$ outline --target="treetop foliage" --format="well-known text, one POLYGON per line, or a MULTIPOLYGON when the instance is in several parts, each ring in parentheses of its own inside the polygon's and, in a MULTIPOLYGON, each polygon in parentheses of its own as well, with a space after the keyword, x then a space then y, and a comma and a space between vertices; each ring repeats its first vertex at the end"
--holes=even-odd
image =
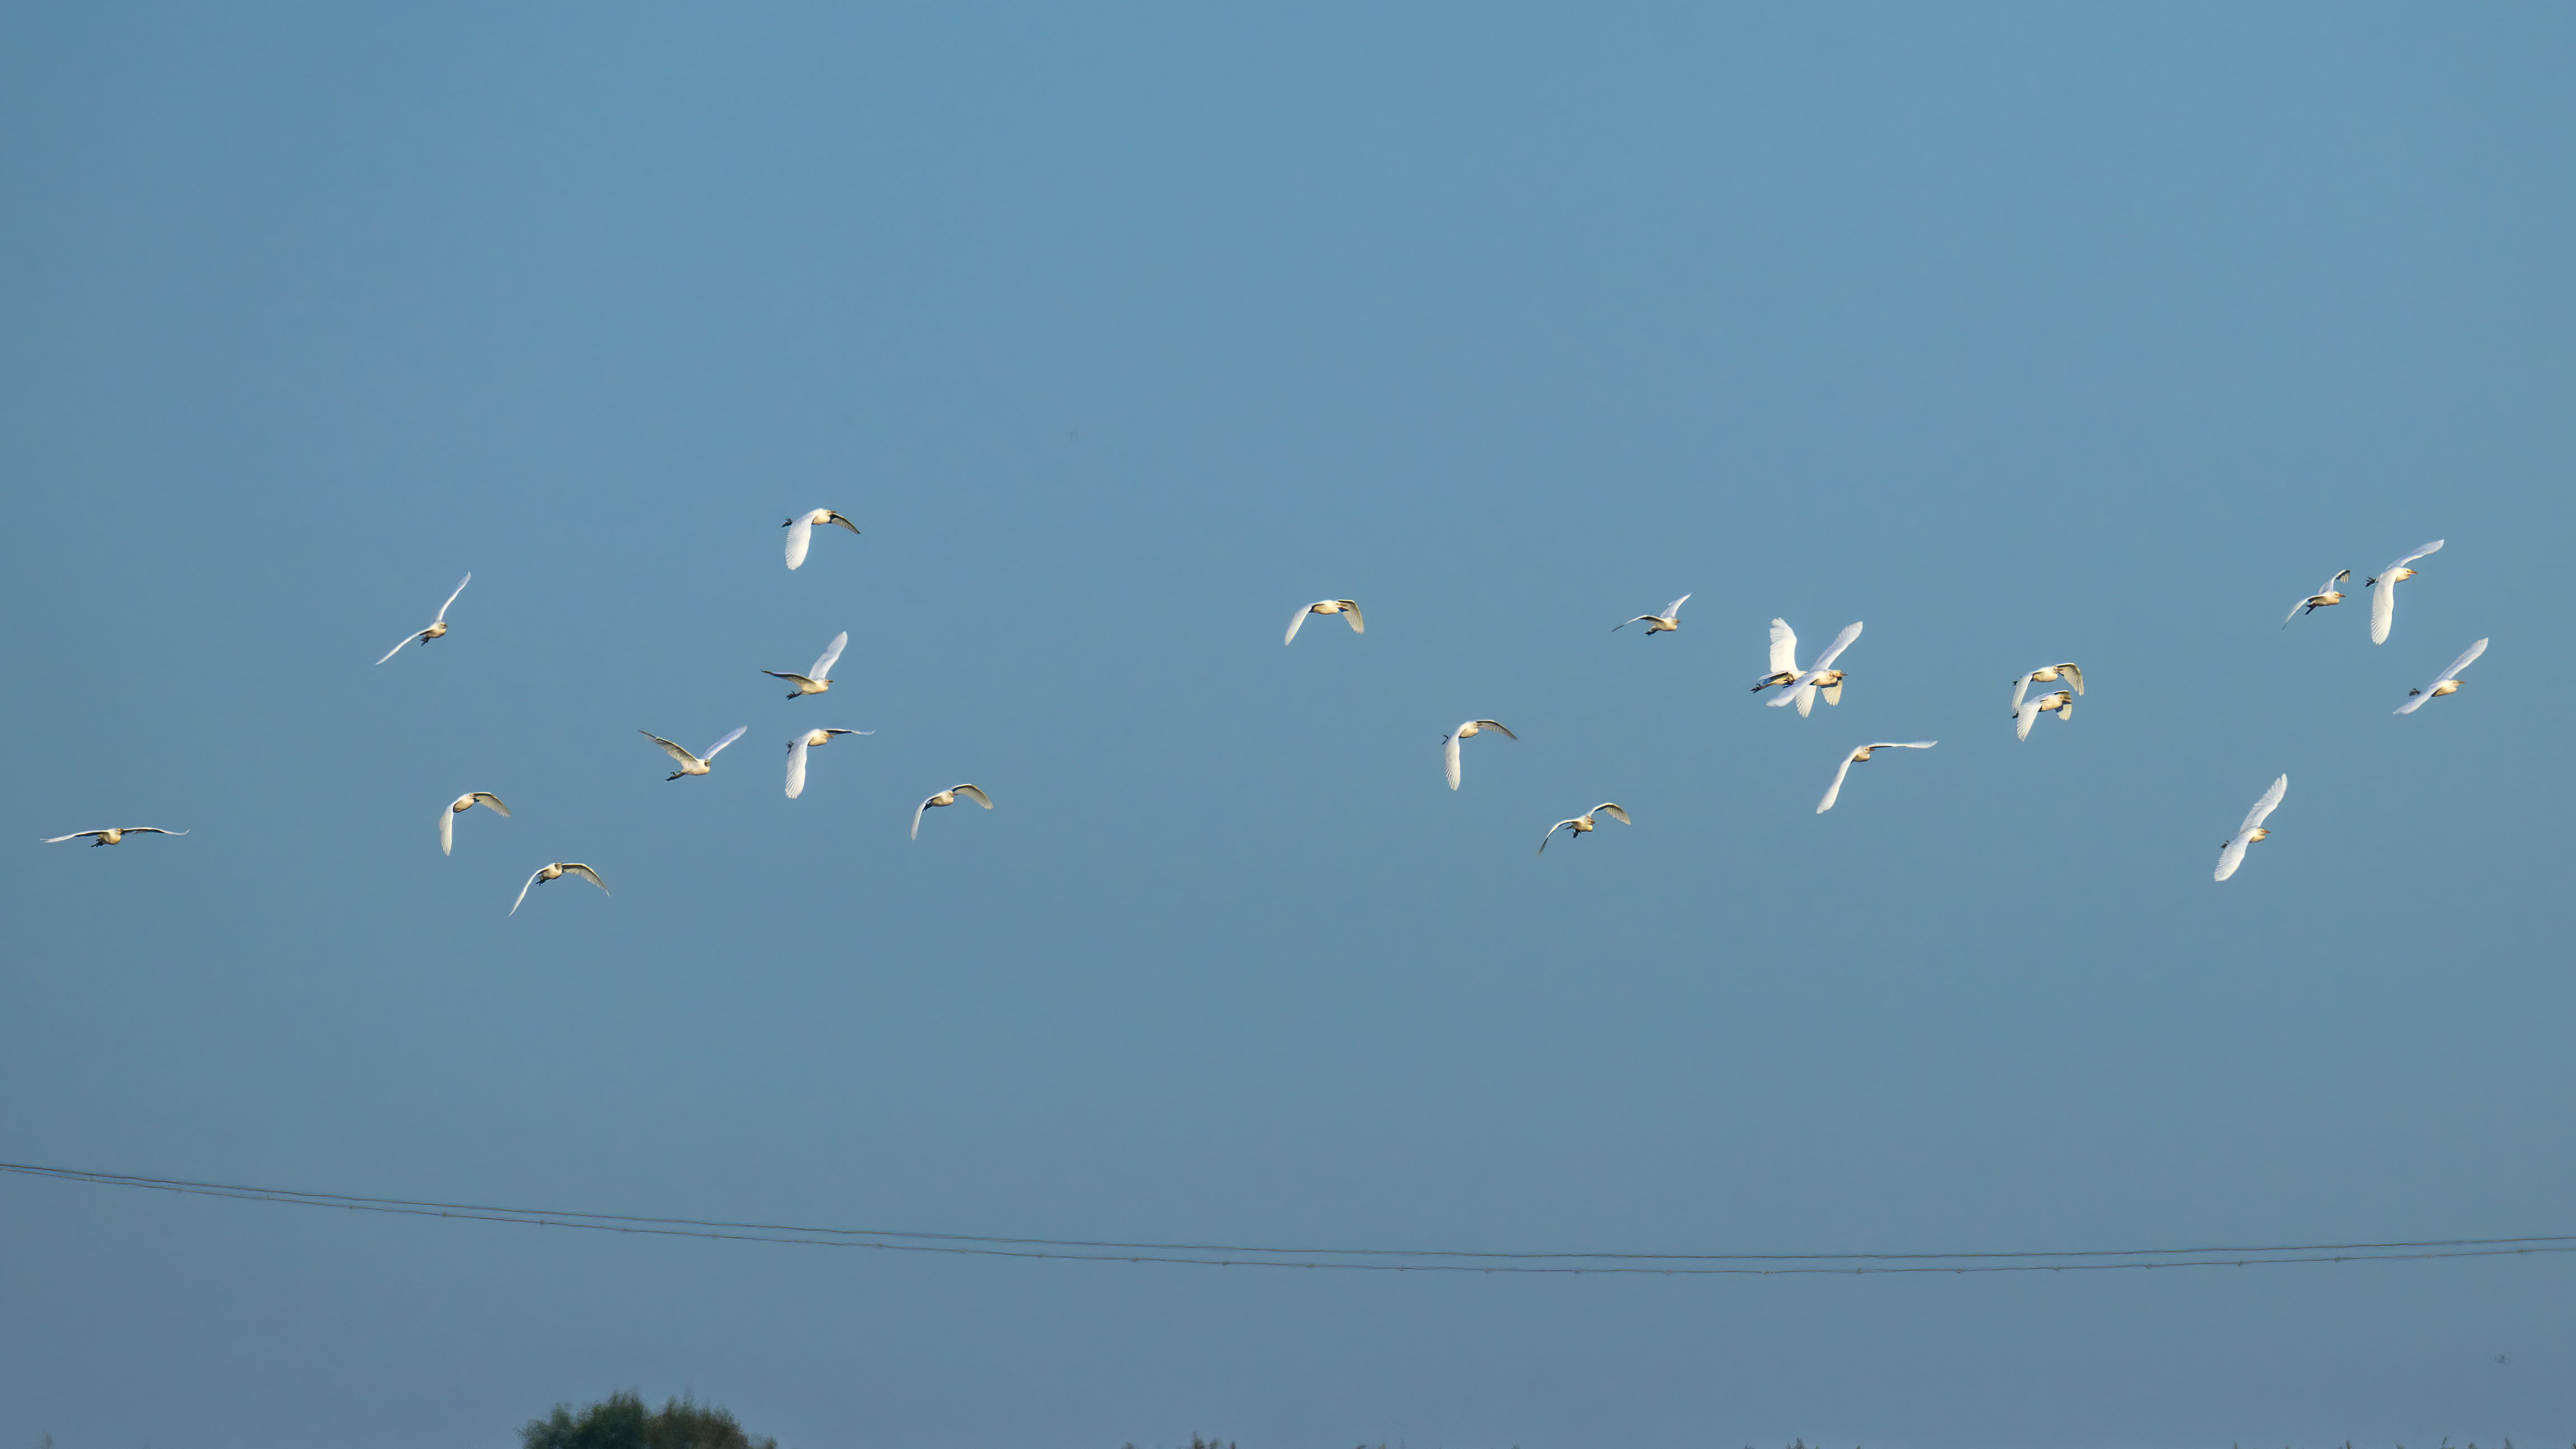
POLYGON ((531 1420, 520 1430, 524 1449, 777 1449, 775 1438, 752 1439, 727 1409, 698 1405, 686 1397, 669 1400, 660 1411, 649 1410, 637 1393, 620 1391, 574 1415, 569 1405, 557 1404, 549 1418, 531 1420))

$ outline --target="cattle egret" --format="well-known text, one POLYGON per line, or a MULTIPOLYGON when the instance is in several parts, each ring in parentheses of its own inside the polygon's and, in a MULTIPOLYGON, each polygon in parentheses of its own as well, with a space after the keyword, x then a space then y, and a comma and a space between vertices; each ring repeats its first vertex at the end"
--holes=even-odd
POLYGON ((2287 623, 2305 613, 2311 613, 2319 608, 2338 605, 2345 600, 2337 586, 2349 578, 2350 569, 2344 569, 2331 576, 2316 592, 2299 600, 2285 619, 2282 629, 2286 629, 2287 623))
POLYGON ((2483 638, 2474 643, 2425 689, 2411 691, 2409 700, 2393 713, 2401 715, 2412 713, 2428 700, 2453 693, 2463 687, 2457 676, 2486 650, 2490 640, 2483 638))
POLYGON ((2222 882, 2230 878, 2239 867, 2250 844, 2266 838, 2270 832, 2261 823, 2278 807, 2286 791, 2287 777, 2285 772, 2271 786, 2249 811, 2238 831, 2224 843, 2213 879, 2222 882))
MULTIPOLYGON (((1752 692, 1759 692, 1766 687, 1791 685, 1801 673, 1795 662, 1796 635, 1783 619, 1776 618, 1770 623, 1769 672, 1752 688, 1752 692)), ((1802 718, 1810 715, 1815 692, 1811 689, 1797 693, 1795 705, 1802 718)))
POLYGON ((1649 638, 1659 632, 1674 631, 1678 629, 1678 611, 1691 595, 1687 593, 1668 604, 1664 610, 1659 613, 1638 616, 1613 627, 1615 632, 1624 628, 1626 623, 1644 622, 1648 626, 1646 632, 1649 638))
POLYGON ((2035 683, 2054 683, 2063 678, 2072 686, 2073 693, 2080 696, 2085 690, 2082 672, 2079 666, 2070 662, 2043 666, 2034 670, 2023 676, 2020 685, 2035 683))
POLYGON ((1832 781, 1816 809, 1816 813, 1822 814, 1834 807, 1848 771, 1853 764, 1870 761, 1875 750, 1883 748, 1925 749, 1933 747, 1938 741, 1915 742, 1875 742, 1858 747, 1845 756, 1837 768, 1832 781))
POLYGON ((1449 786, 1453 791, 1459 788, 1461 776, 1461 743, 1486 728, 1491 728, 1512 739, 1518 738, 1508 728, 1493 720, 1480 719, 1463 722, 1452 734, 1444 736, 1446 775, 1449 786))
POLYGON ((1784 684, 1784 695, 1769 702, 1772 708, 1792 704, 1811 691, 1822 694, 1829 704, 1837 704, 1846 672, 1831 667, 1834 662, 1863 631, 1863 623, 1855 622, 1840 632, 1831 646, 1818 657, 1810 668, 1784 684))
POLYGON ((478 803, 486 806, 504 817, 508 817, 511 813, 507 806, 495 795, 488 792, 471 792, 457 798, 439 813, 439 834, 442 854, 452 854, 453 829, 455 816, 469 810, 478 803))
POLYGON ((1576 838, 1595 829, 1595 814, 1606 813, 1624 824, 1633 824, 1624 806, 1611 802, 1604 802, 1581 815, 1552 825, 1537 851, 1541 855, 1555 832, 1560 829, 1570 829, 1576 838))
POLYGON ((2393 621, 2394 589, 2396 584, 2415 577, 2418 572, 2404 566, 2414 560, 2439 551, 2446 540, 2436 540, 2419 547, 2390 564, 2365 584, 2372 589, 2371 638, 2374 644, 2383 644, 2389 635, 2393 621))
POLYGON ((804 787, 809 748, 828 744, 833 736, 848 734, 872 735, 874 731, 863 732, 837 728, 816 728, 801 735, 789 743, 785 785, 785 798, 794 799, 799 797, 804 787))
POLYGON ((715 756, 745 733, 747 726, 738 726, 709 747, 703 758, 693 755, 672 741, 639 730, 668 753, 681 766, 666 778, 674 781, 685 775, 705 775, 709 773, 715 756))
POLYGON ((174 831, 156 827, 115 827, 101 830, 84 831, 47 839, 40 843, 59 843, 77 838, 94 837, 93 846, 118 845, 127 834, 153 833, 177 836, 190 833, 186 831, 174 831))
POLYGON ((513 916, 533 885, 542 881, 551 882, 569 873, 583 876, 607 894, 608 890, 600 876, 591 866, 581 863, 550 863, 531 875, 508 914, 513 916))
POLYGON ((1309 615, 1324 615, 1345 614, 1353 633, 1365 633, 1365 625, 1359 606, 1351 599, 1329 600, 1315 602, 1298 610, 1293 616, 1282 644, 1292 643, 1297 634, 1309 615))
POLYGON ((782 526, 790 529, 785 546, 785 561, 788 569, 795 570, 805 561, 810 545, 812 529, 817 525, 838 525, 857 535, 861 532, 851 520, 833 510, 817 508, 804 515, 787 519, 782 526))
POLYGON ((967 795, 989 812, 994 805, 983 789, 971 783, 964 783, 929 796, 917 807, 911 831, 911 838, 917 841, 919 828, 923 814, 930 808, 938 808, 953 805, 960 794, 967 795))
POLYGON ((430 641, 444 636, 449 630, 444 618, 446 612, 470 581, 472 576, 470 571, 441 606, 431 625, 413 634, 407 635, 375 663, 379 665, 400 652, 401 648, 416 641, 423 645, 430 641))
MULTIPOLYGON (((2026 699, 2017 698, 2013 709, 2017 739, 2025 741, 2038 716, 2055 710, 2063 721, 2071 718, 2073 694, 2067 690, 2059 690, 2042 696, 2026 699)), ((2016 690, 2016 696, 2024 692, 2016 690)))
POLYGON ((785 673, 765 670, 759 671, 772 677, 788 680, 795 686, 788 698, 792 699, 805 695, 828 692, 833 682, 827 676, 846 646, 848 635, 845 630, 831 641, 806 674, 785 673))

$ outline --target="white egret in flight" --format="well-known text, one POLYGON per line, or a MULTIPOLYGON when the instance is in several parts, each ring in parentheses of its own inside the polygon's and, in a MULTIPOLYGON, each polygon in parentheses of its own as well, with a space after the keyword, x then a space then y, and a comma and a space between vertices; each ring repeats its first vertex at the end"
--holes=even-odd
POLYGON ((551 882, 569 873, 585 877, 605 893, 609 893, 604 881, 591 866, 581 863, 550 863, 532 874, 523 887, 509 914, 513 916, 534 884, 544 881, 551 882))
POLYGON ((857 535, 861 532, 851 520, 833 510, 818 508, 803 515, 787 519, 782 526, 790 529, 785 547, 785 561, 788 569, 795 570, 805 561, 810 545, 812 529, 817 525, 838 525, 857 535))
POLYGON ((416 641, 423 645, 446 634, 449 628, 444 619, 446 612, 470 581, 472 576, 470 571, 441 606, 431 625, 413 634, 407 635, 375 663, 379 665, 400 652, 401 648, 416 641))
POLYGON ((479 802, 506 818, 512 813, 496 794, 478 791, 459 796, 439 813, 439 835, 442 853, 452 855, 454 817, 469 810, 479 802))
POLYGON ((1798 675, 1784 685, 1784 694, 1768 703, 1774 708, 1795 703, 1809 692, 1821 693, 1829 704, 1838 704, 1846 672, 1831 667, 1835 661, 1863 631, 1863 623, 1855 622, 1841 631, 1833 642, 1804 673, 1798 675))
POLYGON ((685 775, 705 775, 709 773, 715 756, 745 733, 747 726, 738 726, 710 746, 703 758, 693 755, 673 742, 640 730, 670 755, 680 766, 666 779, 675 780, 685 775))
POLYGON ((1624 807, 1614 802, 1603 802, 1581 815, 1552 825, 1537 851, 1541 856, 1553 835, 1559 829, 1570 829, 1576 838, 1595 829, 1595 814, 1606 813, 1624 824, 1633 823, 1624 807))
POLYGON ((1829 786, 1815 812, 1821 814, 1833 808, 1850 767, 1854 764, 1870 761, 1875 750, 1885 748, 1926 749, 1936 746, 1937 741, 1915 742, 1875 742, 1858 747, 1845 756, 1839 765, 1829 786))
POLYGON ((2396 584, 2415 577, 2418 572, 2404 565, 2442 549, 2445 540, 2436 540, 2421 546, 2391 563, 2365 584, 2372 589, 2371 636, 2373 644, 2384 643, 2390 632, 2393 621, 2394 591, 2396 584))
POLYGON ((2038 697, 2023 699, 2024 688, 2017 688, 2013 712, 2017 739, 2026 741, 2038 715, 2054 711, 2063 720, 2071 719, 2073 695, 2070 691, 2061 689, 2038 697))
MULTIPOLYGON (((1795 662, 1796 635, 1783 619, 1776 618, 1770 623, 1769 644, 1769 672, 1751 688, 1753 693, 1774 686, 1787 686, 1795 682, 1801 672, 1795 662)), ((1796 693, 1796 707, 1802 718, 1810 715, 1815 693, 1810 689, 1796 693)), ((1839 694, 1838 688, 1834 695, 1837 703, 1839 694)))
POLYGON ((1637 616, 1614 627, 1614 632, 1624 628, 1626 623, 1644 622, 1647 626, 1646 632, 1649 638, 1656 633, 1678 630, 1678 611, 1691 595, 1687 593, 1668 604, 1664 610, 1659 613, 1637 616))
POLYGON ((1516 741, 1517 736, 1497 721, 1489 719, 1477 719, 1463 722, 1454 732, 1444 737, 1446 775, 1449 786, 1453 791, 1459 788, 1461 777, 1461 742, 1489 727, 1516 741))
POLYGON ((93 846, 117 845, 128 834, 154 833, 177 836, 190 833, 186 831, 176 831, 155 827, 113 827, 107 829, 77 832, 63 836, 46 839, 42 843, 59 843, 77 838, 94 837, 93 846))
POLYGON ((846 646, 848 635, 844 630, 831 641, 806 674, 785 673, 765 670, 759 671, 772 677, 790 681, 795 687, 788 698, 792 699, 805 695, 828 692, 833 682, 827 676, 846 646))
POLYGON ((2235 873, 2251 843, 2264 839, 2270 832, 2261 824, 2279 805, 2286 791, 2287 777, 2285 772, 2271 786, 2249 811, 2237 832, 2224 843, 2213 880, 2224 882, 2235 873))
POLYGON ((1326 615, 1345 614, 1353 633, 1365 633, 1364 619, 1356 602, 1349 599, 1328 599, 1315 602, 1300 609, 1294 614, 1282 644, 1292 643, 1297 634, 1309 615, 1326 615))
POLYGON ((2318 590, 2295 603, 2282 628, 2286 629, 2288 623, 2304 613, 2311 613, 2320 608, 2338 605, 2345 600, 2337 586, 2349 578, 2350 570, 2344 569, 2331 576, 2318 590))
POLYGON ((2490 640, 2483 638, 2474 643, 2456 659, 2426 689, 2410 690, 2409 700, 2393 713, 2402 715, 2412 713, 2428 700, 2453 693, 2462 687, 2457 676, 2486 650, 2490 640))
POLYGON ((953 805, 961 794, 968 796, 988 811, 993 809, 993 803, 983 789, 971 783, 963 783, 929 796, 917 807, 911 830, 911 838, 917 841, 919 828, 923 814, 930 808, 938 808, 953 805))
POLYGON ((874 731, 863 732, 837 728, 816 728, 801 735, 789 743, 784 796, 790 799, 798 798, 804 788, 809 748, 828 744, 833 736, 848 734, 872 735, 874 731))

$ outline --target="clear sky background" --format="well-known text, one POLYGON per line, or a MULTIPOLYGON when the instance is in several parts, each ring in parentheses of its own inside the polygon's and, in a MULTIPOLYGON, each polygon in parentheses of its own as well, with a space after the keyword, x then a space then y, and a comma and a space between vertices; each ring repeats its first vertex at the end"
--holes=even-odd
MULTIPOLYGON (((0 1159, 413 1197, 1069 1237, 1720 1252, 2009 1249, 2576 1233, 2569 1041, 2571 609, 2561 581, 2576 508, 2576 17, 2563 7, 1404 8, 315 6, 19 7, 0 19, 0 587, 7 589, 0 1159), (1813 645, 1863 618, 1845 702, 1803 721, 1748 694, 1775 613, 1813 645), (2360 605, 2276 627, 2301 592, 2444 536, 2377 648, 2360 605), (2013 743, 2007 682, 2059 658, 2087 668, 2077 716, 2013 743), (2215 847, 2278 772, 2290 794, 2240 875, 2213 886, 2215 847), (819 752, 803 799, 781 797, 781 744, 811 722, 878 730, 819 752), (748 722, 711 777, 675 782, 639 727, 697 746, 748 722), (1942 743, 1858 768, 1833 814, 1811 812, 1841 750, 1887 737, 1942 743), (822 505, 858 520, 787 573, 778 519, 822 505), (772 679, 848 629, 832 695, 789 703, 772 679), (1546 824, 1608 798, 1636 819, 1532 859, 1546 824), (2495 640, 2458 697, 2388 713, 2478 636, 2495 640), (447 640, 369 664, 472 569, 447 640), (1520 733, 1470 743, 1464 791, 1441 784, 1440 735, 1479 714, 1520 733), (435 810, 473 788, 509 800, 439 856, 435 810), (1346 594, 1371 623, 1278 639, 1294 605, 1346 594), (108 851, 35 841, 111 822, 191 828, 108 851), (616 894, 559 882, 503 914, 531 868, 592 861, 616 894), (971 778, 999 803, 905 826, 923 794, 971 778), (1609 628, 1691 590, 1677 635, 1609 628)), ((695 1390, 793 1446, 1460 1445, 2543 1443, 2576 1440, 2576 1258, 1977 1278, 1615 1280, 1275 1273, 841 1253, 368 1217, 0 1177, 0 1444, 498 1445, 556 1401, 695 1390)))

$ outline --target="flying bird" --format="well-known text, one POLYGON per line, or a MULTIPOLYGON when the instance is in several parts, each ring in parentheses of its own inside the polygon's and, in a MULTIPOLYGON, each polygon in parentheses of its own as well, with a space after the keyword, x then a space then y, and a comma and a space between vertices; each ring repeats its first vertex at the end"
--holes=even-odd
POLYGON ((2286 791, 2287 777, 2285 772, 2271 786, 2249 811, 2238 831, 2224 843, 2213 880, 2224 882, 2236 872, 2250 844, 2266 838, 2270 832, 2261 824, 2279 805, 2286 791))
POLYGON ((457 597, 470 582, 472 576, 470 571, 441 606, 431 625, 413 634, 407 635, 375 663, 381 664, 400 652, 401 648, 416 641, 423 645, 430 641, 444 636, 449 631, 444 616, 457 597))
POLYGON ((2390 632, 2393 621, 2394 591, 2396 584, 2415 577, 2418 572, 2404 565, 2442 549, 2445 540, 2434 540, 2395 560, 2365 584, 2372 589, 2371 638, 2374 644, 2384 643, 2390 632))
POLYGON ((550 863, 532 874, 523 887, 509 914, 513 916, 533 885, 542 881, 550 882, 570 873, 585 877, 605 893, 609 893, 604 881, 591 866, 581 863, 550 863))
POLYGON ((1656 633, 1678 630, 1678 611, 1691 595, 1687 593, 1668 604, 1664 610, 1659 613, 1638 616, 1613 627, 1615 632, 1624 628, 1626 623, 1644 622, 1648 626, 1646 632, 1649 638, 1656 633))
POLYGON ((1282 644, 1292 643, 1297 634, 1309 615, 1326 615, 1345 614, 1353 633, 1365 633, 1364 620, 1357 602, 1348 599, 1318 601, 1300 609, 1294 614, 1282 644))
POLYGON ((747 726, 738 726, 709 747, 703 758, 693 755, 673 742, 640 730, 674 759, 681 766, 666 778, 674 781, 684 775, 705 775, 709 773, 715 756, 745 733, 747 726))
POLYGON ((2043 666, 2026 674, 2016 687, 2033 683, 2054 683, 2063 678, 2072 686, 2073 693, 2080 696, 2085 692, 2082 670, 2075 664, 2070 662, 2043 666))
POLYGON ((190 833, 186 831, 174 831, 156 827, 114 827, 101 830, 84 831, 47 839, 40 843, 58 843, 84 837, 96 837, 92 846, 117 845, 128 834, 154 833, 177 836, 190 833))
POLYGON ((806 558, 810 546, 812 530, 816 525, 837 525, 857 535, 861 532, 850 519, 833 510, 817 508, 803 515, 786 519, 782 525, 790 530, 785 547, 786 566, 791 571, 799 568, 806 558))
POLYGON ((806 674, 785 673, 765 670, 759 672, 790 681, 796 686, 788 697, 792 699, 805 695, 828 692, 833 682, 827 676, 846 646, 848 635, 844 630, 831 641, 806 674))
POLYGON ((2305 612, 2313 612, 2319 608, 2338 605, 2345 600, 2337 586, 2349 578, 2350 569, 2343 569, 2330 577, 2319 590, 2295 603, 2282 628, 2305 612))
POLYGON ((1786 683, 1783 695, 1768 703, 1774 708, 1795 703, 1812 692, 1822 694, 1829 704, 1838 704, 1845 672, 1831 667, 1835 661, 1863 631, 1863 623, 1855 622, 1840 632, 1832 644, 1817 658, 1809 669, 1786 683))
MULTIPOLYGON (((1783 619, 1776 618, 1770 623, 1769 672, 1751 688, 1753 693, 1768 687, 1789 685, 1795 682, 1801 672, 1795 663, 1796 635, 1783 619)), ((1797 693, 1796 706, 1802 718, 1810 715, 1815 691, 1808 690, 1797 693)), ((1838 703, 1838 689, 1835 697, 1838 703)))
POLYGON ((1537 851, 1541 856, 1553 835, 1559 829, 1570 829, 1576 838, 1595 829, 1595 814, 1606 813, 1624 824, 1633 823, 1624 807, 1614 802, 1603 802, 1581 815, 1552 825, 1537 851))
POLYGON ((2412 713, 2428 700, 2453 693, 2463 687, 2457 676, 2486 650, 2490 640, 2483 638, 2474 643, 2456 659, 2426 689, 2410 690, 2409 700, 2393 713, 2401 715, 2412 713))
POLYGON ((2021 699, 2023 690, 2017 689, 2013 713, 2016 723, 2016 738, 2025 742, 2039 714, 2055 711, 2063 721, 2071 718, 2073 693, 2062 689, 2035 698, 2021 699))
POLYGON ((1459 788, 1461 776, 1461 742, 1489 727, 1512 739, 1518 739, 1508 728, 1493 720, 1480 719, 1463 722, 1452 734, 1444 736, 1446 774, 1449 786, 1453 791, 1459 788))
POLYGON ((510 816, 511 812, 496 794, 479 791, 461 795, 439 813, 439 835, 442 853, 452 855, 454 817, 469 810, 476 804, 483 804, 504 817, 510 816))
POLYGON ((833 736, 847 734, 872 735, 874 731, 863 732, 837 728, 816 728, 801 735, 789 743, 785 787, 786 798, 797 799, 804 788, 809 748, 828 744, 833 736))
POLYGON ((1854 764, 1870 761, 1875 750, 1884 748, 1927 749, 1936 746, 1937 741, 1915 742, 1875 742, 1858 747, 1843 758, 1836 771, 1832 781, 1816 809, 1816 813, 1821 814, 1833 808, 1850 767, 1854 764))
POLYGON ((929 809, 953 805, 960 794, 967 795, 989 812, 994 805, 983 789, 971 783, 964 783, 929 796, 918 806, 912 823, 911 838, 917 841, 919 828, 923 814, 929 809))

